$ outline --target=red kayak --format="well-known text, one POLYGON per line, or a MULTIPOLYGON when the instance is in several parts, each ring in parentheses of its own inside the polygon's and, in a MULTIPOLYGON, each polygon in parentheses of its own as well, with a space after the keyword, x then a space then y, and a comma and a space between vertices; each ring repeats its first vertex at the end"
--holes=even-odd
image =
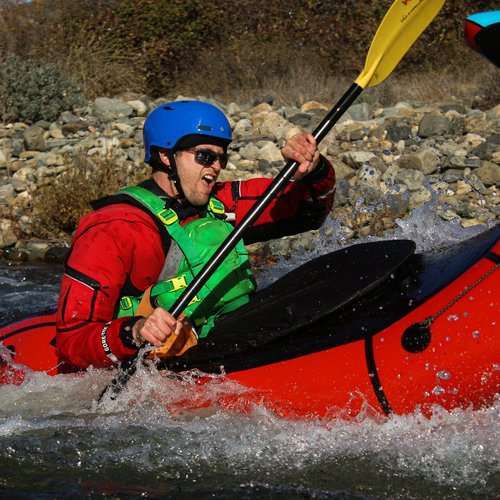
MULTIPOLYGON (((428 415, 435 404, 447 409, 487 406, 493 404, 500 387, 500 345, 497 339, 500 325, 500 225, 482 234, 448 248, 421 254, 413 254, 414 244, 404 240, 388 241, 356 245, 318 258, 295 270, 258 294, 251 303, 219 323, 210 337, 182 357, 168 361, 161 368, 179 372, 196 369, 208 374, 225 372, 225 377, 249 389, 237 395, 224 395, 216 400, 220 405, 241 410, 254 403, 262 404, 279 415, 289 418, 337 416, 352 417, 367 409, 378 414, 407 414, 419 409, 428 415)), ((0 341, 12 354, 12 360, 4 360, 0 370, 0 383, 22 384, 25 367, 57 375, 59 362, 53 343, 55 327, 53 314, 45 314, 0 327, 0 341)), ((212 377, 199 377, 199 384, 211 383, 212 377)))

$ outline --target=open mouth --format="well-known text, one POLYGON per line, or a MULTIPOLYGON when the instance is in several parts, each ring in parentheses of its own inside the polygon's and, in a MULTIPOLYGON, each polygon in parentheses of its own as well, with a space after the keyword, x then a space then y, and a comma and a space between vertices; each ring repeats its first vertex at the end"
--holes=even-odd
POLYGON ((216 176, 211 174, 207 174, 203 175, 202 180, 208 185, 206 186, 210 186, 214 184, 216 179, 216 176))

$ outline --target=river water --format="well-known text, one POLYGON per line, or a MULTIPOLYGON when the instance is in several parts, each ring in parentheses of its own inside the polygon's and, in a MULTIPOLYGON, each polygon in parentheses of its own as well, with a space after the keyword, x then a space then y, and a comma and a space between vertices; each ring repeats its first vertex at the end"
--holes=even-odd
MULTIPOLYGON (((500 494, 500 400, 490 408, 479 411, 462 410, 451 413, 437 410, 431 420, 417 414, 378 421, 361 417, 356 420, 289 421, 278 418, 259 405, 246 416, 215 408, 189 413, 172 412, 166 409, 174 401, 182 400, 194 388, 188 375, 180 380, 141 370, 120 398, 97 407, 94 400, 111 376, 110 372, 94 371, 80 375, 61 375, 54 377, 32 373, 21 387, 0 386, 0 498, 189 498, 256 499, 461 498, 497 498, 500 494)), ((31 314, 55 304, 61 267, 34 265, 14 266, 0 265, 0 314, 2 319, 31 314)), ((420 251, 467 238, 485 227, 466 231, 456 225, 436 220, 430 211, 422 210, 401 223, 398 230, 385 238, 406 237, 416 240, 420 251)), ((313 255, 304 253, 294 261, 285 261, 259 275, 265 284, 313 255)), ((323 253, 343 245, 341 240, 326 241, 314 254, 323 253)), ((235 391, 222 381, 217 386, 218 391, 235 391)))

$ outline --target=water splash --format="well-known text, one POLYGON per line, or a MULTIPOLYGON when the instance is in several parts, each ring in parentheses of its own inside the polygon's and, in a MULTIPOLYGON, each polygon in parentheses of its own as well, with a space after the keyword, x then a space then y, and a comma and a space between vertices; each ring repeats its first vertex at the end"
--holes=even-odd
MULTIPOLYGON (((371 236, 361 237, 354 240, 350 239, 345 229, 338 221, 328 218, 318 232, 318 237, 312 249, 303 249, 285 258, 279 258, 276 264, 269 269, 263 271, 259 276, 259 286, 265 286, 292 269, 316 257, 353 244, 384 240, 405 239, 413 240, 416 244, 416 252, 424 252, 449 246, 473 237, 485 231, 494 225, 493 223, 462 228, 458 220, 444 221, 437 213, 437 200, 432 200, 416 208, 404 219, 396 219, 396 228, 385 232, 383 236, 371 236)), ((366 210, 370 210, 369 206, 366 210)))
MULTIPOLYGON (((497 422, 500 415, 500 400, 484 411, 459 410, 449 413, 436 408, 430 420, 419 413, 384 420, 361 417, 353 421, 342 420, 290 421, 278 418, 261 406, 255 405, 247 415, 211 407, 202 412, 182 413, 170 411, 168 405, 193 394, 197 389, 192 374, 182 377, 166 377, 154 372, 145 371, 142 378, 135 378, 125 396, 118 403, 93 408, 92 401, 105 381, 99 372, 92 372, 82 377, 63 375, 48 379, 37 373, 27 385, 14 389, 2 388, 2 400, 15 407, 8 415, 4 407, 0 422, 0 459, 14 465, 29 462, 55 470, 63 464, 69 476, 92 478, 96 489, 103 466, 129 488, 141 487, 148 492, 157 479, 164 489, 172 482, 194 492, 200 483, 211 492, 222 488, 235 494, 244 485, 254 484, 257 492, 294 488, 304 491, 357 491, 372 495, 400 495, 410 482, 418 485, 414 499, 438 492, 445 498, 451 487, 459 496, 473 494, 488 495, 498 486, 500 438, 497 422)), ((214 377, 214 383, 203 396, 208 398, 238 389, 233 382, 228 385, 214 377)))
MULTIPOLYGON (((178 378, 141 368, 119 400, 96 406, 95 399, 112 376, 112 372, 92 371, 82 375, 62 375, 51 377, 38 373, 30 373, 23 386, 0 386, 0 459, 7 472, 1 480, 5 495, 46 496, 48 491, 59 498, 82 496, 154 497, 199 498, 337 498, 345 492, 348 497, 477 498, 494 496, 500 489, 500 399, 488 409, 477 411, 467 409, 445 412, 437 408, 429 420, 419 413, 382 420, 362 416, 352 422, 340 418, 303 422, 282 420, 257 404, 247 415, 224 410, 212 403, 221 395, 246 390, 219 377, 202 387, 194 383, 195 373, 178 378), (186 409, 182 403, 187 399, 200 402, 196 410, 186 409)), ((60 269, 26 266, 15 268, 0 267, 0 280, 3 284, 0 312, 9 314, 21 304, 25 314, 55 302, 60 269)), ((487 228, 481 227, 464 230, 457 223, 441 221, 435 214, 431 204, 415 210, 409 218, 397 222, 398 227, 383 238, 409 238, 415 240, 420 251, 459 242, 487 228)), ((269 281, 313 257, 348 245, 339 223, 331 221, 323 228, 321 242, 314 250, 280 262, 266 273, 269 281)), ((447 378, 435 365, 428 368, 436 371, 436 383, 447 378)), ((362 241, 374 241, 381 238, 368 237, 362 241)))

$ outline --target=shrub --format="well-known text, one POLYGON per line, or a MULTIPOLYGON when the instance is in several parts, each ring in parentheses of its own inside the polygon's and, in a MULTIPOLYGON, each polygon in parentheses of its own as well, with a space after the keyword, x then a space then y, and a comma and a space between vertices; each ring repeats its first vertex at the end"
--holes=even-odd
MULTIPOLYGON (((0 0, 0 54, 11 53, 20 57, 52 62, 77 81, 88 97, 117 94, 126 91, 144 92, 153 97, 169 94, 186 92, 186 81, 192 88, 197 81, 200 94, 207 95, 215 89, 236 87, 249 92, 259 86, 284 85, 284 75, 292 66, 298 68, 302 59, 306 71, 323 71, 323 76, 354 77, 360 72, 372 37, 391 0, 327 2, 316 0, 240 0, 234 3, 223 0, 95 0, 40 0, 29 2, 0 0), (226 59, 232 70, 215 71, 215 66, 222 66, 226 59), (211 73, 208 88, 204 91, 203 86, 207 73, 211 73), (251 72, 252 59, 259 72, 251 72), (292 64, 282 71, 287 59, 292 64), (282 53, 276 64, 278 48, 282 53)), ((463 28, 464 17, 472 12, 497 8, 495 0, 477 0, 471 3, 460 0, 447 0, 442 11, 411 49, 397 69, 397 74, 420 74, 424 71, 441 73, 445 69, 455 76, 462 76, 465 66, 459 50, 464 47, 463 28)), ((475 68, 472 62, 469 71, 473 76, 475 68)))
POLYGON ((225 21, 222 13, 209 2, 201 0, 118 0, 113 9, 113 27, 111 35, 114 45, 119 47, 121 52, 134 52, 142 68, 148 94, 155 96, 161 95, 173 89, 179 71, 190 66, 193 59, 202 48, 211 45, 219 39, 224 30, 225 21))
POLYGON ((128 171, 122 166, 117 165, 116 161, 112 159, 100 159, 92 160, 82 155, 69 159, 69 168, 54 179, 53 183, 43 187, 34 192, 32 200, 33 210, 33 235, 42 238, 67 238, 75 229, 81 217, 91 210, 90 203, 95 200, 114 193, 124 186, 137 183, 146 178, 148 169, 128 171))
POLYGON ((28 60, 23 60, 15 56, 9 56, 0 66, 0 119, 4 121, 17 121, 34 122, 40 120, 54 121, 62 111, 71 109, 75 106, 84 104, 84 100, 78 88, 53 65, 49 64, 43 64, 28 60))

